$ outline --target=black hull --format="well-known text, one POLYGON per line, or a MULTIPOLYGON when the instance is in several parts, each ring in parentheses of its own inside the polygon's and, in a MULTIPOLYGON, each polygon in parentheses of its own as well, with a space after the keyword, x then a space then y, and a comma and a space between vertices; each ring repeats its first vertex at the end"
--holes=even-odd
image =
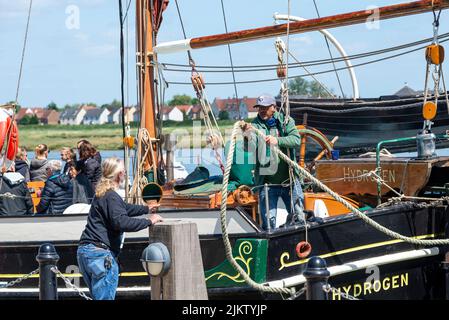
MULTIPOLYGON (((305 112, 307 115, 307 125, 315 128, 326 134, 329 140, 336 136, 340 136, 335 146, 343 154, 355 154, 375 150, 376 146, 379 141, 415 136, 423 126, 422 110, 423 98, 390 99, 386 100, 362 99, 357 102, 345 100, 297 99, 293 97, 290 101, 291 115, 295 120, 296 124, 302 124, 305 112)), ((449 126, 449 117, 445 99, 440 97, 436 117, 433 121, 432 131, 436 134, 444 134, 449 126)), ((399 152, 416 150, 416 144, 410 142, 401 145, 387 146, 388 149, 399 152)), ((449 141, 438 141, 438 148, 449 147, 449 141)))
MULTIPOLYGON (((333 276, 329 280, 332 286, 344 290, 363 299, 444 299, 446 294, 445 282, 440 265, 448 248, 444 246, 435 246, 437 254, 420 258, 412 258, 380 265, 378 270, 381 288, 368 289, 364 284, 369 274, 366 269, 333 276)), ((394 240, 373 228, 354 216, 348 215, 328 219, 324 224, 311 226, 308 231, 308 238, 313 247, 311 255, 322 255, 330 268, 366 259, 412 251, 425 248, 394 240)), ((449 220, 449 212, 446 206, 434 208, 417 208, 410 205, 397 205, 388 209, 374 211, 369 215, 379 223, 397 232, 411 237, 438 238, 447 238, 447 228, 449 220)), ((273 233, 259 232, 251 234, 232 234, 232 243, 241 238, 267 240, 268 246, 266 262, 266 282, 276 281, 301 275, 306 265, 305 260, 298 260, 295 253, 296 244, 305 239, 305 230, 301 228, 280 229, 273 233)), ((137 238, 126 241, 120 257, 121 273, 117 298, 149 298, 149 280, 143 269, 139 260, 142 251, 148 243, 148 238, 137 238)), ((11 281, 14 274, 26 274, 38 266, 35 259, 38 248, 43 242, 18 243, 0 244, 0 281, 11 281)), ((265 295, 246 287, 244 283, 233 285, 208 287, 210 299, 240 299, 257 298, 279 299, 279 295, 265 295)), ((204 269, 208 270, 222 263, 225 259, 221 235, 200 236, 200 240, 204 269)), ((77 273, 76 258, 77 241, 53 242, 60 257, 58 268, 65 274, 77 273)), ((37 298, 38 278, 31 278, 10 289, 0 289, 0 298, 37 298)), ((63 282, 58 280, 60 298, 79 298, 75 292, 66 289, 63 282)), ((79 276, 74 278, 75 284, 85 287, 79 276)), ((303 283, 296 286, 301 289, 303 283)))

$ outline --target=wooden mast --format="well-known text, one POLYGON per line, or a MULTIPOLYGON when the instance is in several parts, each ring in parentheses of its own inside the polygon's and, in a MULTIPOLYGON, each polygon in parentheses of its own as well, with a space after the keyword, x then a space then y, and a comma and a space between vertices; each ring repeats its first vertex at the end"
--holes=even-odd
MULTIPOLYGON (((141 127, 148 129, 151 140, 155 140, 157 136, 156 125, 156 109, 154 91, 154 76, 153 53, 153 16, 151 12, 150 0, 136 0, 136 25, 137 43, 138 61, 139 97, 141 108, 141 127)), ((158 157, 156 144, 152 142, 153 156, 149 153, 145 160, 145 171, 154 168, 154 181, 157 182, 156 171, 158 157)))
MULTIPOLYGON (((382 20, 428 12, 434 10, 446 9, 449 8, 449 0, 422 0, 413 2, 381 7, 375 10, 373 9, 353 12, 296 22, 290 22, 289 30, 290 34, 302 33, 356 24, 364 23, 374 18, 382 20)), ((169 42, 155 46, 154 51, 158 53, 166 53, 217 46, 225 44, 237 43, 272 37, 285 35, 287 30, 287 24, 277 25, 239 31, 229 33, 206 36, 184 40, 169 42)))

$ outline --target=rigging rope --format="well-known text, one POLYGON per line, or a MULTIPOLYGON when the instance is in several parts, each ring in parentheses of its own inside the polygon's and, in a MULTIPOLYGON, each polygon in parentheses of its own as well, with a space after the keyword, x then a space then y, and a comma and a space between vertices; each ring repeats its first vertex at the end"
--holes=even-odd
MULTIPOLYGON (((336 98, 336 96, 320 81, 304 66, 301 67, 306 71, 307 75, 311 76, 320 86, 320 87, 324 89, 329 96, 333 98, 336 98)), ((301 63, 290 51, 289 54, 297 63, 301 64, 301 63)))
MULTIPOLYGON (((343 98, 345 98, 345 94, 343 90, 343 89, 339 75, 338 71, 336 70, 336 66, 332 52, 327 37, 323 35, 323 36, 325 40, 329 55, 330 55, 330 59, 332 62, 332 63, 336 76, 339 86, 343 98)), ((317 5, 316 0, 313 0, 314 5, 317 15, 318 18, 320 18, 320 14, 317 5)))
MULTIPOLYGON (((449 239, 423 240, 408 237, 388 229, 370 218, 352 205, 316 178, 306 170, 293 161, 278 148, 273 145, 273 150, 280 158, 299 171, 301 176, 305 177, 322 190, 330 195, 362 220, 379 231, 393 238, 412 244, 429 246, 432 245, 449 245, 449 239)), ((265 136, 263 132, 255 128, 254 129, 256 134, 264 138, 265 136)), ((238 121, 234 126, 236 133, 240 126, 238 121)), ((441 199, 438 201, 446 200, 448 199, 441 199)), ((235 140, 235 134, 233 139, 235 140)), ((232 139, 230 143, 233 143, 232 139)))
MULTIPOLYGON (((329 64, 333 62, 343 62, 347 59, 354 60, 376 55, 379 55, 408 48, 427 43, 433 39, 433 36, 428 38, 413 42, 391 47, 378 50, 361 53, 333 59, 333 61, 329 59, 323 59, 304 61, 301 64, 295 63, 290 64, 290 68, 299 68, 303 66, 312 66, 329 64)), ((240 65, 238 66, 234 65, 235 72, 250 72, 275 70, 278 66, 275 64, 265 64, 263 65, 240 65), (247 70, 238 70, 240 69, 249 69, 247 70), (259 69, 257 70, 250 70, 252 69, 259 69)), ((230 66, 197 65, 198 71, 201 72, 230 72, 226 70, 203 70, 206 69, 230 69, 230 66)), ((173 63, 161 63, 165 66, 188 68, 188 70, 180 69, 170 69, 166 68, 167 71, 173 71, 190 72, 190 65, 177 64, 173 63)), ((449 37, 449 32, 440 35, 438 38, 441 40, 449 37)))
POLYGON ((22 75, 23 65, 27 40, 28 35, 30 18, 33 0, 30 0, 30 4, 29 5, 27 22, 23 45, 21 60, 19 71, 19 75, 18 79, 16 92, 15 101, 16 105, 18 103, 18 99, 20 87, 21 79, 22 75))
MULTIPOLYGON (((382 58, 377 59, 357 64, 356 64, 351 67, 355 68, 379 62, 388 60, 411 53, 421 50, 426 47, 421 47, 404 52, 382 58)), ((235 83, 240 84, 259 83, 277 81, 279 80, 276 78, 271 78, 267 79, 262 79, 242 81, 238 81, 235 83)), ((329 73, 334 72, 334 70, 326 70, 322 71, 316 72, 309 74, 311 75, 305 74, 291 76, 290 79, 297 77, 306 77, 312 75, 317 75, 329 73)), ((228 85, 233 84, 233 82, 208 82, 207 85, 228 85)), ((191 84, 187 82, 181 82, 169 81, 168 84, 187 85, 191 84)), ((344 67, 337 68, 338 71, 343 70, 350 69, 346 66, 344 67)), ((449 41, 449 38, 439 42, 441 43, 449 41)))

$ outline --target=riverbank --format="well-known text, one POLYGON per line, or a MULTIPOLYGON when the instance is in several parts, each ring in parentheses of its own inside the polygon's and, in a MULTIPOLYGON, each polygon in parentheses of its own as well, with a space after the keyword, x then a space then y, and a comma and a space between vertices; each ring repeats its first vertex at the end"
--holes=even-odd
MULTIPOLYGON (((74 147, 79 140, 86 139, 90 141, 100 150, 116 150, 122 148, 122 125, 105 124, 103 125, 19 125, 19 145, 25 147, 29 150, 33 150, 37 144, 43 143, 48 145, 51 150, 56 150, 65 146, 74 147)), ((201 121, 190 121, 178 122, 166 121, 163 125, 162 134, 169 134, 173 133, 177 136, 178 148, 204 147, 206 144, 205 128, 201 121)), ((223 136, 229 133, 236 120, 223 120, 218 123, 223 136)), ((137 124, 131 127, 131 134, 135 136, 137 132, 137 124)))

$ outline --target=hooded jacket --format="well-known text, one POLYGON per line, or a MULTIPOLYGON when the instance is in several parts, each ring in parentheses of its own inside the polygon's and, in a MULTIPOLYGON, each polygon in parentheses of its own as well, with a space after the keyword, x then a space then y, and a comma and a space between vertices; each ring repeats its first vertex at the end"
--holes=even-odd
POLYGON ((16 172, 7 172, 0 176, 1 181, 0 194, 4 194, 9 193, 19 197, 17 198, 0 197, 0 215, 29 215, 33 214, 33 204, 31 196, 23 177, 20 173, 16 172))
POLYGON ((19 173, 25 178, 25 182, 29 182, 30 180, 30 171, 29 166, 27 162, 23 160, 16 159, 15 162, 15 171, 19 173))
POLYGON ((69 176, 58 172, 47 180, 44 187, 42 191, 40 203, 37 207, 37 213, 40 214, 50 214, 48 215, 62 214, 66 208, 70 206, 73 202, 73 185, 71 180, 69 176))
POLYGON ((47 176, 46 169, 48 166, 48 160, 46 159, 32 159, 30 165, 30 180, 33 181, 45 181, 47 180, 47 176))

